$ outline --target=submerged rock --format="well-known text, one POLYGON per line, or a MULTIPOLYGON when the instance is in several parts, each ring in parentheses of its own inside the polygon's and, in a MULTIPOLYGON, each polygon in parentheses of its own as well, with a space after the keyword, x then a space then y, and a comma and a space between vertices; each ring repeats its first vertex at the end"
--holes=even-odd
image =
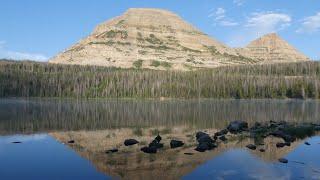
POLYGON ((219 131, 214 134, 215 137, 220 136, 226 135, 228 133, 228 129, 224 129, 220 131, 219 131))
POLYGON ((283 143, 276 143, 276 147, 279 148, 281 148, 285 146, 287 144, 283 143))
POLYGON ((134 145, 139 143, 140 142, 134 139, 126 139, 124 142, 125 147, 126 146, 129 146, 134 145))
POLYGON ((297 139, 296 138, 288 134, 287 134, 284 132, 280 130, 277 130, 269 134, 274 136, 277 137, 281 138, 286 142, 293 142, 297 139))
POLYGON ((196 138, 197 140, 202 137, 205 136, 210 136, 208 134, 200 131, 196 133, 196 138))
POLYGON ((75 143, 75 141, 73 140, 69 140, 68 143, 71 144, 75 143))
POLYGON ((158 142, 160 141, 157 141, 156 139, 152 141, 149 145, 149 147, 154 147, 158 149, 162 148, 165 146, 161 143, 158 142))
POLYGON ((238 133, 242 131, 247 130, 248 126, 248 123, 243 121, 234 121, 230 123, 227 128, 229 132, 234 133, 232 134, 238 133))
POLYGON ((252 144, 250 144, 246 146, 247 148, 252 150, 256 150, 256 146, 252 144))
POLYGON ((15 141, 11 143, 15 144, 19 144, 23 142, 20 141, 15 141))
POLYGON ((265 152, 265 149, 261 149, 263 148, 259 149, 260 152, 265 152))
POLYGON ((177 140, 171 140, 170 145, 171 148, 177 148, 182 146, 185 144, 181 141, 177 140))
POLYGON ((284 158, 281 158, 277 160, 280 162, 283 163, 288 163, 288 160, 284 158))
POLYGON ((142 147, 141 150, 142 152, 150 154, 154 154, 157 153, 157 148, 156 147, 152 147, 144 146, 146 147, 142 147))
POLYGON ((162 137, 158 134, 155 139, 159 144, 162 139, 162 137))
POLYGON ((110 154, 113 153, 118 152, 118 149, 114 148, 115 149, 110 149, 105 152, 106 154, 110 154))
POLYGON ((194 149, 199 152, 204 152, 208 150, 211 150, 217 147, 218 146, 213 143, 207 142, 202 142, 204 143, 199 143, 199 145, 194 149))
POLYGON ((305 142, 304 144, 310 146, 308 145, 312 145, 308 142, 305 142))
POLYGON ((201 136, 201 137, 197 139, 198 143, 214 143, 215 141, 208 135, 205 135, 201 136))
POLYGON ((227 141, 227 138, 223 135, 224 136, 220 136, 219 139, 222 141, 227 141))

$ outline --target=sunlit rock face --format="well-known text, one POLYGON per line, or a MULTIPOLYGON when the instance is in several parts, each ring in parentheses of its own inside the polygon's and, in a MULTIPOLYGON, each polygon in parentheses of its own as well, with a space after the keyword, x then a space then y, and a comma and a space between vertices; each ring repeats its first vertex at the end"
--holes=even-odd
POLYGON ((185 21, 177 15, 167 10, 134 8, 129 10, 122 15, 101 24, 97 26, 93 33, 62 53, 51 59, 51 63, 91 65, 112 66, 126 68, 144 68, 164 70, 170 69, 183 70, 190 70, 194 68, 213 67, 236 64, 248 64, 256 62, 255 60, 239 56, 236 50, 232 49, 203 33, 185 21))
MULTIPOLYGON (((164 127, 130 129, 126 128, 109 130, 91 131, 79 131, 55 132, 49 134, 61 142, 65 143, 83 157, 90 160, 96 167, 100 171, 112 176, 124 179, 177 179, 192 172, 199 166, 210 160, 211 160, 232 149, 242 149, 246 150, 261 161, 268 163, 273 163, 278 161, 278 159, 285 156, 293 150, 300 144, 304 144, 302 140, 297 141, 288 146, 281 148, 276 148, 276 143, 283 141, 279 138, 271 137, 264 138, 264 145, 257 145, 257 150, 250 150, 246 148, 247 145, 256 143, 253 139, 228 133, 226 137, 228 140, 224 142, 220 140, 217 140, 218 147, 212 150, 201 153, 194 150, 197 145, 195 135, 198 130, 187 126, 179 126, 170 128, 164 127), (162 138, 161 142, 164 143, 164 147, 158 150, 157 154, 149 154, 143 153, 140 149, 148 144, 155 138, 158 133, 162 138), (185 145, 180 148, 171 149, 169 144, 172 139, 184 141, 185 145), (129 147, 123 145, 124 139, 131 138, 137 139, 140 143, 129 147), (106 150, 117 148, 118 152, 106 154, 106 150), (70 139, 75 141, 73 144, 67 143, 70 139), (259 149, 265 149, 265 152, 260 152, 259 149)), ((218 131, 218 129, 203 129, 203 131, 211 135, 218 131)))
POLYGON ((238 49, 239 53, 247 57, 248 57, 261 60, 262 63, 266 63, 287 62, 292 62, 307 61, 311 60, 308 57, 301 53, 275 33, 270 33, 272 34, 267 34, 251 42, 244 48, 242 48, 238 49))

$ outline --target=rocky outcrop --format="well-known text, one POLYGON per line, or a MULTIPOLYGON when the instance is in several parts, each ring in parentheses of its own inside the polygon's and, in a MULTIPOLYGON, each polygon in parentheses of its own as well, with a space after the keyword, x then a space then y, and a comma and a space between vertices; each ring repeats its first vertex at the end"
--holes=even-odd
POLYGON ((198 30, 174 13, 165 10, 155 9, 139 9, 135 8, 129 10, 122 15, 97 26, 93 33, 65 51, 51 59, 50 63, 90 65, 111 66, 126 68, 143 68, 158 69, 162 70, 169 69, 188 70, 194 68, 215 67, 223 65, 253 63, 256 61, 241 56, 233 49, 228 47, 198 30))
POLYGON ((306 61, 310 60, 310 59, 298 51, 284 40, 275 33, 271 33, 271 34, 264 35, 264 36, 255 40, 250 43, 244 48, 237 49, 238 53, 242 55, 251 58, 259 60, 263 63, 287 62, 291 62, 306 61))
POLYGON ((211 68, 220 66, 246 64, 262 63, 285 62, 306 61, 308 58, 296 50, 285 41, 275 34, 268 34, 250 43, 247 47, 235 49, 229 47, 200 31, 174 13, 165 10, 155 9, 132 8, 120 16, 98 25, 91 35, 83 39, 68 49, 52 58, 49 63, 107 66, 126 68, 143 68, 163 70, 191 70, 201 68, 211 68))

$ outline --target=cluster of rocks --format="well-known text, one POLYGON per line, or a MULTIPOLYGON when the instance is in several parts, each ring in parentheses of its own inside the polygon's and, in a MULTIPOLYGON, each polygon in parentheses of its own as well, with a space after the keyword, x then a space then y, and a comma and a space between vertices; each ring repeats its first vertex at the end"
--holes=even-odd
MULTIPOLYGON (((292 142, 296 141, 296 139, 305 137, 313 135, 316 131, 320 131, 320 125, 314 124, 299 124, 301 125, 290 124, 286 122, 277 122, 271 121, 267 123, 263 124, 257 122, 250 129, 248 123, 243 121, 233 121, 225 128, 213 134, 215 135, 209 135, 208 133, 200 131, 196 133, 195 137, 198 144, 197 145, 194 150, 199 152, 203 152, 217 148, 220 142, 224 142, 228 141, 227 135, 229 133, 235 136, 239 134, 243 135, 263 141, 263 139, 269 136, 278 137, 284 141, 276 143, 276 148, 281 148, 286 146, 290 146, 292 142)), ((164 147, 164 143, 161 143, 162 137, 158 134, 149 144, 148 146, 143 146, 140 150, 145 153, 157 153, 158 150, 164 147)), ((261 152, 265 152, 265 149, 261 148, 258 149, 257 146, 265 145, 261 141, 260 143, 248 144, 246 147, 251 150, 257 150, 257 149, 261 152)), ((184 142, 177 140, 170 140, 170 148, 174 149, 183 146, 184 142)), ((131 146, 139 143, 139 141, 132 139, 127 139, 123 142, 125 146, 131 146)), ((118 151, 118 149, 111 149, 106 151, 106 153, 113 153, 118 151)), ((282 158, 279 162, 286 163, 289 161, 282 158)), ((193 153, 184 153, 187 155, 193 155, 193 153)), ((305 142, 306 145, 310 145, 311 143, 305 142)))

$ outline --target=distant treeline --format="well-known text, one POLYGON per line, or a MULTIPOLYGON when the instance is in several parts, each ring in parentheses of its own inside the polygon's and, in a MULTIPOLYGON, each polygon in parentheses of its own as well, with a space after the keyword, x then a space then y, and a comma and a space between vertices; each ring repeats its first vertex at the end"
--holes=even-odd
POLYGON ((90 98, 103 97, 120 98, 124 97, 135 98, 157 98, 161 97, 176 98, 320 98, 320 62, 308 62, 264 65, 249 65, 226 67, 188 72, 168 71, 160 71, 141 69, 123 69, 103 67, 68 65, 57 65, 44 63, 0 61, 0 97, 83 97, 90 98))

